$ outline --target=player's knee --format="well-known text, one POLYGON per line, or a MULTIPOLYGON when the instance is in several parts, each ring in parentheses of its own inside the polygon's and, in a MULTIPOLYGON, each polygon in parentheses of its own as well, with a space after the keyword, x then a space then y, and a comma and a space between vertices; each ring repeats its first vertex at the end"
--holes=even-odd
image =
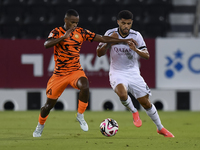
POLYGON ((87 78, 83 77, 82 77, 78 80, 77 85, 80 90, 89 90, 89 84, 87 78))
POLYGON ((139 98, 137 99, 141 105, 142 105, 144 109, 148 109, 151 108, 151 104, 148 98, 147 97, 146 95, 145 97, 139 98))
POLYGON ((128 96, 127 93, 123 92, 118 92, 120 93, 117 93, 120 99, 121 100, 125 100, 123 101, 127 100, 128 96))
POLYGON ((142 105, 144 109, 148 109, 151 108, 151 103, 148 101, 144 101, 146 102, 140 103, 142 105))

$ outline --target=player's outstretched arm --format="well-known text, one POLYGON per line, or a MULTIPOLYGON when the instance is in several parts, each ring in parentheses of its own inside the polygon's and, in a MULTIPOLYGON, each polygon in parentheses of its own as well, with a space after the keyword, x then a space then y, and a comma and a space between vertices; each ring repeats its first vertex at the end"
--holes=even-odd
POLYGON ((145 59, 149 59, 150 56, 148 50, 146 48, 141 50, 140 50, 137 48, 136 47, 134 43, 132 42, 128 42, 129 47, 134 51, 141 57, 145 59))
POLYGON ((105 43, 128 43, 128 41, 132 41, 132 39, 120 39, 108 36, 104 36, 100 35, 97 34, 94 39, 94 41, 105 43))
MULTIPOLYGON (((106 54, 108 49, 110 49, 113 44, 107 43, 100 43, 97 48, 97 56, 100 57, 106 54)), ((117 38, 118 40, 118 34, 115 32, 113 32, 110 37, 117 38)))
POLYGON ((53 39, 47 39, 49 40, 45 41, 44 46, 45 48, 49 48, 54 46, 55 45, 59 43, 70 36, 71 32, 76 28, 71 28, 67 30, 64 35, 59 38, 55 39, 51 38, 53 39))

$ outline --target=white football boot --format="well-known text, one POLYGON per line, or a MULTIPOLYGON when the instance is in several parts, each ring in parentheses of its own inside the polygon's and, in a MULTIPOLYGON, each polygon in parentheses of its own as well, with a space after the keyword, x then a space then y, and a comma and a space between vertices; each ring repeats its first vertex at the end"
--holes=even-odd
POLYGON ((84 119, 84 115, 82 114, 76 114, 76 119, 79 121, 81 129, 84 131, 88 131, 88 126, 85 120, 84 119))
POLYGON ((33 137, 41 137, 43 131, 44 125, 41 125, 38 121, 38 124, 34 132, 33 133, 33 137))

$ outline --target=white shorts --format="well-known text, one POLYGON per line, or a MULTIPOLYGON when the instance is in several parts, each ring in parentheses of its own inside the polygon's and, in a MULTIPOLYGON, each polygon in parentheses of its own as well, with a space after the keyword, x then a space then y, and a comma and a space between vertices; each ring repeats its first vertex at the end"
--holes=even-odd
POLYGON ((115 90, 115 88, 118 84, 122 84, 127 88, 128 92, 130 92, 136 99, 142 97, 143 97, 148 94, 149 95, 151 95, 151 92, 149 88, 143 78, 139 73, 135 72, 125 72, 113 71, 109 73, 109 78, 111 87, 115 90))

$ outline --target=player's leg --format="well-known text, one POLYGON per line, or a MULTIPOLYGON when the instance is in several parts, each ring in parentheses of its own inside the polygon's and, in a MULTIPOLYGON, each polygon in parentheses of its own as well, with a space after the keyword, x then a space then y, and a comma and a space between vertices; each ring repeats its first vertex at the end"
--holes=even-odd
POLYGON ((89 83, 87 78, 83 70, 79 70, 74 72, 73 73, 70 77, 70 83, 69 83, 73 88, 78 89, 80 90, 79 95, 78 106, 78 110, 76 119, 79 121, 81 129, 84 131, 88 131, 88 126, 84 118, 84 114, 83 114, 85 111, 88 105, 89 93, 89 83))
POLYGON ((122 104, 129 110, 133 113, 137 112, 137 109, 135 108, 129 95, 128 95, 126 87, 122 84, 118 84, 115 88, 115 93, 117 94, 120 99, 122 104))
POLYGON ((137 110, 134 106, 130 97, 128 94, 127 89, 123 84, 119 84, 115 87, 115 91, 117 95, 118 95, 120 99, 122 104, 130 111, 132 112, 134 122, 133 120, 133 122, 136 127, 140 127, 142 124, 142 122, 139 116, 139 114, 137 110))
POLYGON ((85 77, 80 77, 77 82, 77 86, 80 91, 79 94, 79 100, 78 105, 77 120, 79 121, 81 129, 84 131, 88 131, 88 126, 84 118, 84 114, 83 114, 85 111, 88 105, 89 93, 89 86, 88 79, 85 77))
POLYGON ((33 133, 33 137, 40 137, 41 135, 46 121, 51 109, 55 106, 56 103, 58 98, 62 93, 68 84, 67 79, 66 81, 67 76, 57 76, 53 74, 51 78, 49 80, 47 86, 46 92, 47 96, 47 100, 43 107, 42 107, 39 115, 38 124, 34 132, 33 133))
POLYGON ((42 134, 44 127, 44 125, 48 117, 48 113, 49 114, 51 109, 55 106, 57 99, 53 99, 47 98, 47 100, 44 106, 42 107, 39 115, 38 124, 34 132, 33 133, 33 137, 40 137, 42 134))
POLYGON ((148 115, 153 121, 156 125, 158 129, 159 130, 160 130, 164 127, 163 126, 161 123, 159 116, 155 107, 153 104, 151 104, 148 97, 150 96, 148 94, 143 97, 141 97, 137 99, 138 101, 143 107, 146 111, 146 112, 148 115))
POLYGON ((174 137, 174 135, 165 129, 161 123, 161 121, 156 108, 153 104, 151 104, 149 99, 149 95, 148 94, 143 97, 137 98, 137 99, 139 102, 143 107, 146 111, 147 115, 150 117, 157 127, 157 132, 160 134, 164 135, 166 137, 174 137))
MULTIPOLYGON (((51 109, 54 107, 57 101, 57 99, 53 99, 47 98, 47 100, 43 107, 41 108, 40 115, 41 118, 45 118, 48 117, 49 114, 51 109)), ((46 120, 42 119, 38 121, 42 124, 44 124, 46 120)))

